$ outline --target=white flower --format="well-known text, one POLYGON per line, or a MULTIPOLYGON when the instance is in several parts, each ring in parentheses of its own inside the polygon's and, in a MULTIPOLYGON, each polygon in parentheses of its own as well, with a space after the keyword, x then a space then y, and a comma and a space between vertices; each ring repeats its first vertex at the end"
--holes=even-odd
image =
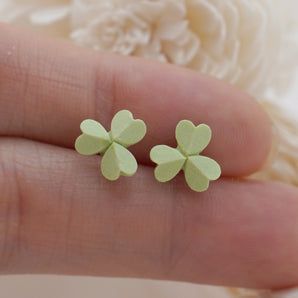
POLYGON ((188 29, 188 22, 186 18, 186 7, 184 1, 174 0, 151 1, 149 0, 127 1, 89 1, 75 0, 73 10, 73 24, 75 29, 70 37, 77 43, 93 47, 94 49, 108 50, 115 53, 127 55, 134 55, 173 63, 181 65, 187 65, 195 56, 199 48, 199 39, 188 29), (76 10, 76 5, 80 8, 76 10))
POLYGON ((133 55, 185 66, 227 81, 245 90, 257 98, 262 98, 269 89, 276 91, 271 86, 276 73, 282 71, 280 56, 285 34, 285 21, 279 1, 265 0, 224 0, 91 0, 73 0, 72 17, 73 30, 71 37, 74 42, 98 49, 126 55, 133 55))
POLYGON ((18 24, 25 28, 33 29, 51 36, 70 38, 76 43, 97 49, 121 54, 138 56, 180 65, 223 79, 246 91, 259 100, 271 94, 277 97, 278 91, 285 89, 291 75, 291 68, 298 63, 297 58, 294 51, 290 52, 290 48, 298 50, 291 46, 287 27, 289 11, 294 11, 298 4, 293 0, 137 0, 0 0, 0 20, 18 24))
POLYGON ((94 48, 100 50, 107 50, 116 53, 120 53, 126 55, 132 55, 137 46, 145 46, 148 44, 150 37, 150 30, 146 22, 134 14, 130 13, 123 8, 117 8, 110 3, 106 3, 103 5, 98 5, 95 10, 92 6, 90 11, 86 10, 85 15, 83 20, 80 19, 81 13, 73 18, 82 26, 72 32, 71 37, 77 42, 94 48), (86 15, 93 15, 93 18, 86 18, 86 15))

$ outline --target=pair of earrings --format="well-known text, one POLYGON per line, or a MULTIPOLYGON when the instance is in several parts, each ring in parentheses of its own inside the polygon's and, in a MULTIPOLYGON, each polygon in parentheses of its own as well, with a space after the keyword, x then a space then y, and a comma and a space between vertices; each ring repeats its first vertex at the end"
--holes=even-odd
MULTIPOLYGON (((121 175, 126 176, 130 176, 134 175, 138 167, 136 159, 127 148, 128 147, 137 143, 143 139, 146 133, 146 125, 141 119, 134 119, 132 113, 127 110, 121 110, 113 117, 111 125, 111 131, 108 133, 100 123, 94 120, 88 119, 83 121, 80 126, 82 133, 77 139, 75 143, 75 148, 78 153, 85 155, 89 155, 102 154, 101 169, 103 176, 107 179, 113 181, 118 179, 121 175)), ((209 126, 205 124, 201 124, 196 127, 191 121, 183 120, 178 123, 176 130, 176 138, 178 145, 176 149, 165 145, 158 145, 152 148, 150 154, 151 160, 157 164, 154 173, 157 180, 161 182, 166 182, 171 180, 183 169, 186 181, 190 188, 195 191, 200 192, 207 190, 209 186, 209 181, 218 179, 221 174, 221 169, 217 162, 207 157, 199 155, 207 146, 211 139, 211 130, 209 126)))

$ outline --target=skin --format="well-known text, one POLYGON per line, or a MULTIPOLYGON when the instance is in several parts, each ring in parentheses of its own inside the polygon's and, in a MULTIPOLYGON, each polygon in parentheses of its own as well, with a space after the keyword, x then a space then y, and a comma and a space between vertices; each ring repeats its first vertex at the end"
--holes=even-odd
POLYGON ((176 280, 221 285, 276 289, 298 284, 298 191, 296 187, 280 183, 240 179, 261 168, 266 161, 272 142, 272 128, 268 117, 260 105, 243 92, 219 80, 185 69, 140 59, 110 55, 43 38, 0 23, 0 190, 0 274, 30 273, 51 273, 77 275, 118 276, 176 280), (222 167, 223 176, 212 184, 207 192, 195 193, 188 188, 182 173, 169 183, 158 183, 153 176, 154 166, 148 159, 150 149, 157 144, 175 145, 174 133, 176 124, 182 119, 188 119, 196 124, 205 123, 211 126, 213 133, 212 141, 204 153, 217 161, 222 167), (136 118, 142 118, 147 124, 148 132, 144 140, 131 148, 139 163, 138 173, 132 178, 121 177, 116 183, 105 180, 99 170, 100 156, 84 157, 74 151, 74 141, 80 133, 79 124, 88 117, 99 121, 108 129, 113 115, 121 109, 130 109, 136 118))

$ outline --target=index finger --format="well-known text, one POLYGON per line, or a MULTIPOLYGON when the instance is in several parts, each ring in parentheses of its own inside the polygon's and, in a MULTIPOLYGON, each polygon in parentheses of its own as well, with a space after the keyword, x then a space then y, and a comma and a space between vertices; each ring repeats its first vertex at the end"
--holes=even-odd
POLYGON ((214 158, 221 164, 224 175, 246 175, 258 169, 263 163, 270 149, 271 143, 271 128, 268 118, 260 106, 247 95, 227 84, 215 79, 189 70, 145 60, 118 56, 96 52, 30 34, 6 25, 0 25, 1 44, 0 49, 0 135, 19 136, 67 147, 73 147, 76 137, 80 134, 79 127, 81 121, 87 118, 98 119, 108 130, 112 116, 120 109, 130 109, 137 118, 141 118, 146 122, 148 129, 145 139, 133 149, 139 161, 147 163, 150 149, 155 144, 175 144, 174 131, 176 124, 183 119, 192 120, 195 124, 206 123, 213 129, 213 139, 205 153, 214 158))

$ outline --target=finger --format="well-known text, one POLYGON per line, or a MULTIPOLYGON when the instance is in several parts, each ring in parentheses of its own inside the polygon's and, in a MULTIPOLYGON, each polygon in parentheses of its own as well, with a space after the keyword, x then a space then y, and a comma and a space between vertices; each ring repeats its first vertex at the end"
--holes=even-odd
POLYGON ((98 168, 99 157, 85 158, 68 149, 22 140, 9 140, 3 139, 0 146, 1 166, 0 178, 1 198, 0 269, 2 273, 47 273, 142 277, 250 287, 274 288, 292 285, 298 282, 298 217, 298 193, 296 188, 276 183, 222 179, 213 183, 207 192, 197 193, 190 191, 186 186, 182 175, 171 182, 163 184, 154 180, 151 169, 142 166, 134 178, 122 178, 114 184, 102 178, 98 168))
POLYGON ((46 39, 4 25, 0 25, 1 40, 0 55, 0 133, 4 135, 25 137, 62 146, 73 147, 76 137, 80 134, 79 125, 82 120, 89 118, 99 120, 108 130, 113 115, 120 109, 130 109, 137 118, 142 118, 148 126, 147 136, 133 150, 139 160, 147 163, 150 148, 157 144, 175 145, 174 133, 175 127, 179 120, 186 119, 192 120, 196 125, 203 123, 210 125, 213 131, 213 138, 206 152, 210 156, 216 159, 222 165, 224 175, 244 175, 252 173, 263 164, 271 145, 271 130, 268 118, 259 105, 243 93, 220 81, 189 70, 149 61, 99 53, 46 39))

